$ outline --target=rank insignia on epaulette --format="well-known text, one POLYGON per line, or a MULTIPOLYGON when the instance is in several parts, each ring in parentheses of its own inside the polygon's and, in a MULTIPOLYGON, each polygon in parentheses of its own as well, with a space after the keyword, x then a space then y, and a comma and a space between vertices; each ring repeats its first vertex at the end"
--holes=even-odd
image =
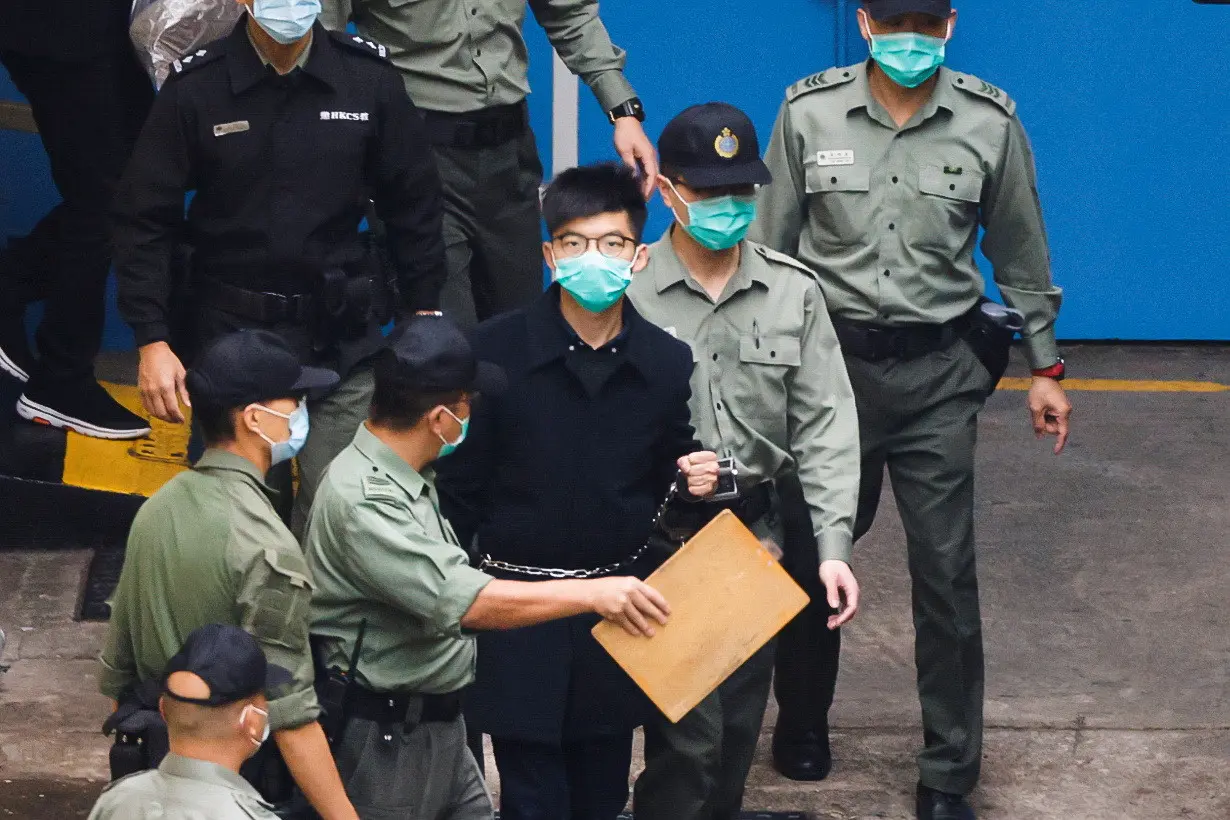
POLYGON ((362 479, 362 484, 365 498, 370 499, 382 498, 392 500, 397 500, 398 496, 393 484, 390 480, 374 476, 367 476, 362 479))
POLYGON ((355 43, 367 46, 383 58, 387 57, 387 50, 385 46, 356 35, 351 38, 355 43))

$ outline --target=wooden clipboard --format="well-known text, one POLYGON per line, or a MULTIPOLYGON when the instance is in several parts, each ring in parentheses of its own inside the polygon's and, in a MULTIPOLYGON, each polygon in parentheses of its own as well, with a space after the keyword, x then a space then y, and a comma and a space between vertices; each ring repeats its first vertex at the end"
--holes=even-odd
POLYGON ((666 627, 659 627, 653 638, 633 637, 612 623, 602 622, 593 629, 594 637, 638 685, 671 722, 677 722, 791 621, 811 600, 731 511, 723 511, 698 533, 646 581, 664 595, 673 611, 666 627))

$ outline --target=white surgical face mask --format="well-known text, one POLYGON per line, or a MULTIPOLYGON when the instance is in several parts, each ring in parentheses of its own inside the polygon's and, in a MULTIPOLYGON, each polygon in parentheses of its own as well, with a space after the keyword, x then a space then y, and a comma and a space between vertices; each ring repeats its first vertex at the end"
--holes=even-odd
POLYGON ((249 736, 249 740, 258 748, 262 746, 264 742, 268 740, 271 730, 268 718, 268 712, 253 705, 249 704, 242 710, 239 720, 239 725, 246 730, 246 721, 249 711, 255 712, 261 715, 264 719, 264 727, 262 735, 259 741, 249 736))

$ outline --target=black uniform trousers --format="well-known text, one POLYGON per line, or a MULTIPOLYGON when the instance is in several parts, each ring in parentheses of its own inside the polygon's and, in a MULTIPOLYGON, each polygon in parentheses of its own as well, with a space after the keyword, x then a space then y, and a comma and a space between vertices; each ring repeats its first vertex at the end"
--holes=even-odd
POLYGON ((493 749, 500 777, 502 820, 614 820, 623 811, 629 795, 628 780, 632 754, 632 734, 590 738, 555 745, 493 737, 493 749))
POLYGON ((774 693, 780 708, 775 737, 780 742, 788 742, 809 731, 824 733, 827 729, 827 716, 834 699, 841 641, 840 631, 829 630, 826 623, 833 610, 828 606, 825 588, 819 578, 819 557, 811 517, 797 476, 791 475, 776 481, 784 532, 782 566, 811 599, 807 607, 778 634, 775 662, 774 693))
POLYGON ((0 50, 0 59, 19 91, 27 98, 49 159, 52 176, 62 199, 26 237, 12 240, 8 249, 12 269, 19 281, 0 283, 0 318, 13 318, 29 303, 45 298, 47 307, 36 337, 42 367, 30 376, 37 382, 69 382, 92 378, 94 359, 100 347, 105 313, 104 297, 111 256, 109 211, 114 193, 155 95, 152 84, 128 48, 120 48, 84 62, 0 50))

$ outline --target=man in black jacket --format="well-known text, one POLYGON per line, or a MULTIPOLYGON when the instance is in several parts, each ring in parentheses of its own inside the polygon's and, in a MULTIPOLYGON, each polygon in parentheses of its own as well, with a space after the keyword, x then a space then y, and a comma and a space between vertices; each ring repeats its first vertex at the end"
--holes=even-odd
MULTIPOLYGON (((500 397, 485 397, 474 407, 469 434, 456 454, 437 462, 443 508, 461 539, 483 556, 482 569, 495 576, 521 580, 625 574, 644 576, 653 568, 644 550, 656 510, 674 485, 685 498, 710 494, 717 483, 717 456, 696 444, 688 406, 692 357, 688 347, 641 317, 623 295, 634 271, 645 267, 647 250, 640 238, 648 214, 636 179, 628 169, 607 165, 568 170, 545 193, 542 210, 552 239, 542 247, 557 283, 529 307, 488 320, 476 329, 477 357, 503 366, 510 386, 500 397)), ((466 704, 467 722, 492 737, 502 790, 501 809, 505 820, 570 817, 574 820, 613 820, 626 804, 633 729, 644 722, 652 706, 591 636, 594 617, 580 616, 548 624, 478 637, 478 677, 466 704)))
POLYGON ((149 424, 114 401, 94 379, 94 360, 101 344, 105 311, 104 294, 111 261, 107 209, 154 96, 153 85, 137 63, 127 36, 128 0, 5 0, 0 3, 0 60, 18 90, 27 98, 50 163, 51 174, 62 199, 25 237, 12 239, 0 252, 0 372, 25 383, 16 411, 27 419, 101 438, 128 439, 148 434, 149 424), (37 332, 37 360, 27 345, 23 317, 27 304, 45 299, 45 311, 37 332))
POLYGON ((140 354, 139 384, 146 409, 163 421, 183 422, 183 350, 172 351, 172 316, 187 307, 195 326, 181 334, 189 348, 238 329, 261 328, 280 333, 307 364, 337 371, 344 379, 332 395, 309 403, 313 430, 298 458, 300 489, 295 508, 296 530, 305 521, 314 489, 330 460, 348 444, 366 415, 372 392, 371 368, 361 364, 385 345, 379 328, 390 319, 437 308, 446 273, 439 178, 421 120, 383 46, 349 35, 325 31, 309 4, 289 19, 246 0, 248 12, 229 36, 181 58, 160 92, 117 196, 115 240, 120 312, 133 328, 140 354), (387 231, 389 252, 397 277, 397 300, 359 228, 371 197, 387 231), (183 236, 192 247, 189 305, 179 294, 172 260, 175 242, 183 236), (195 192, 184 219, 184 196, 195 192))

